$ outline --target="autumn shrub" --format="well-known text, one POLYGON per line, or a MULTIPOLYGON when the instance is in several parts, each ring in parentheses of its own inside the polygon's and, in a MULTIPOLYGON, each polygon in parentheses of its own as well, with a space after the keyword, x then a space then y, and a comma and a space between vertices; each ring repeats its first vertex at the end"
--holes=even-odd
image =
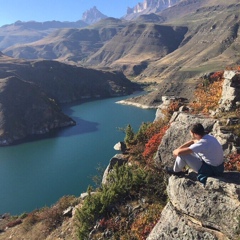
POLYGON ((154 155, 157 151, 158 147, 162 140, 162 139, 166 132, 168 128, 168 125, 166 125, 162 127, 159 132, 154 134, 145 145, 145 149, 143 153, 143 157, 146 159, 146 163, 149 164, 152 160, 154 155))
POLYGON ((224 71, 216 71, 218 72, 214 72, 210 77, 210 81, 213 82, 218 81, 222 79, 223 79, 223 77, 224 71))
POLYGON ((181 105, 180 101, 178 100, 172 100, 168 106, 167 108, 161 110, 161 111, 165 116, 166 119, 164 120, 168 121, 171 117, 174 112, 178 111, 181 105))
MULTIPOLYGON (((122 215, 120 216, 115 215, 108 218, 103 218, 98 222, 99 226, 103 231, 108 228, 112 234, 111 239, 128 240, 126 239, 133 240, 145 240, 158 221, 160 217, 163 207, 162 203, 156 202, 151 204, 146 208, 141 209, 140 211, 134 211, 129 215, 135 215, 132 218, 127 215, 125 219, 122 215)), ((99 233, 94 239, 98 239, 102 236, 99 233)))
POLYGON ((34 211, 24 216, 23 226, 26 231, 28 231, 36 224, 41 222, 43 224, 44 228, 43 230, 46 235, 61 225, 64 219, 63 212, 65 210, 70 206, 75 206, 78 202, 77 198, 74 196, 65 196, 61 198, 60 198, 56 204, 54 206, 50 207, 45 207, 34 211))
MULTIPOLYGON (((138 193, 146 199, 145 205, 143 204, 140 208, 139 201, 134 201, 131 196, 132 201, 128 203, 124 201, 123 205, 117 205, 118 210, 120 210, 121 214, 117 213, 114 213, 106 217, 101 218, 98 222, 98 225, 102 232, 106 230, 110 230, 111 234, 111 239, 117 239, 121 240, 128 239, 134 240, 145 239, 151 231, 159 219, 161 213, 164 206, 165 206, 166 196, 163 198, 154 192, 149 193, 145 194, 141 191, 138 193), (154 194, 156 199, 151 199, 154 194), (129 212, 129 206, 131 210, 129 212)), ((96 234, 95 238, 91 239, 99 239, 100 234, 96 234)), ((144 185, 146 190, 146 186, 147 187, 152 185, 144 185)), ((158 186, 160 190, 162 188, 158 186)))
POLYGON ((50 232, 52 231, 62 224, 64 218, 63 213, 61 209, 55 206, 51 208, 49 208, 47 209, 42 216, 44 218, 44 222, 45 230, 46 232, 50 232))
POLYGON ((220 71, 222 72, 217 72, 211 75, 210 80, 203 80, 201 84, 199 84, 194 94, 194 101, 189 104, 189 105, 193 110, 196 113, 208 114, 210 110, 213 110, 217 108, 222 94, 222 87, 223 81, 222 77, 224 72, 220 71))
POLYGON ((45 226, 45 230, 46 232, 50 232, 52 231, 61 225, 64 219, 63 211, 67 209, 69 207, 74 206, 78 203, 77 199, 73 196, 63 196, 63 197, 59 199, 59 200, 55 205, 50 208, 46 208, 45 211, 42 211, 40 217, 43 221, 45 226))
POLYGON ((103 185, 101 189, 95 194, 91 194, 91 188, 88 188, 88 195, 84 201, 83 205, 81 209, 77 210, 77 218, 79 222, 79 229, 78 233, 79 239, 83 239, 87 238, 90 230, 99 216, 106 214, 107 208, 112 204, 122 197, 131 190, 131 189, 137 182, 133 180, 136 178, 135 174, 139 175, 130 167, 126 165, 119 166, 117 164, 109 174, 107 180, 108 184, 103 185))
POLYGON ((228 155, 227 160, 225 163, 225 166, 224 166, 226 170, 231 171, 239 171, 240 173, 240 154, 236 153, 228 155))
POLYGON ((240 66, 238 65, 234 65, 236 66, 230 66, 226 67, 226 70, 233 70, 240 71, 240 66))
POLYGON ((158 133, 162 128, 168 124, 168 121, 165 119, 159 119, 159 120, 152 122, 154 123, 149 124, 149 127, 147 128, 145 133, 147 137, 147 141, 148 140, 154 135, 158 133))
POLYGON ((145 162, 144 158, 142 154, 145 148, 146 147, 142 144, 141 144, 138 143, 131 147, 131 149, 129 151, 129 161, 131 162, 135 162, 135 164, 139 164, 140 165, 145 164, 145 162))
POLYGON ((17 225, 21 224, 22 222, 22 220, 21 219, 17 219, 12 221, 8 223, 7 223, 6 227, 8 228, 15 227, 17 225))
MULTIPOLYGON (((165 187, 163 184, 163 176, 160 174, 147 171, 140 167, 133 166, 129 166, 126 164, 121 166, 116 165, 113 170, 109 174, 107 178, 108 183, 104 185, 94 194, 91 193, 93 189, 89 188, 88 191, 88 195, 84 201, 80 209, 77 210, 77 217, 79 225, 78 231, 78 235, 79 239, 88 239, 88 236, 93 227, 96 223, 97 219, 104 219, 102 218, 110 219, 109 216, 112 216, 112 212, 113 206, 122 201, 127 197, 134 198, 135 194, 137 196, 142 193, 143 194, 150 194, 151 197, 158 195, 158 202, 161 202, 160 197, 163 203, 166 199, 165 194, 165 187)), ((117 229, 118 225, 114 226, 114 228, 117 229)))
POLYGON ((23 224, 24 224, 24 229, 27 231, 35 224, 40 220, 39 218, 38 211, 34 211, 30 213, 25 217, 23 224))
MULTIPOLYGON (((160 129, 164 129, 167 124, 167 120, 165 119, 161 119, 150 123, 142 123, 138 131, 134 136, 134 144, 132 144, 130 149, 129 152, 130 156, 129 157, 130 160, 135 161, 141 164, 146 164, 146 157, 143 153, 145 152, 146 144, 151 140, 149 139, 154 138, 158 139, 158 143, 161 138, 160 134, 161 136, 163 133, 165 131, 160 129), (156 136, 153 135, 157 135, 158 133, 158 137, 156 136)), ((150 151, 145 153, 146 155, 149 160, 151 156, 150 151)), ((154 141, 156 142, 153 148, 154 149, 158 148, 157 147, 157 141, 154 141)), ((151 148, 150 144, 149 143, 149 148, 151 148)), ((154 142, 153 140, 151 141, 154 142)))
POLYGON ((154 226, 155 226, 159 219, 163 208, 163 205, 158 203, 153 203, 155 204, 151 204, 147 210, 140 213, 134 221, 131 226, 131 232, 140 240, 145 240, 152 230, 154 226))

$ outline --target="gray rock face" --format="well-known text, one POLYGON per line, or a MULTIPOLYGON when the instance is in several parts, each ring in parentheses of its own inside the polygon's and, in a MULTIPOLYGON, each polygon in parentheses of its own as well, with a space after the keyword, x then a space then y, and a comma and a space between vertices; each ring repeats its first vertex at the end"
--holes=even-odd
POLYGON ((169 198, 169 202, 162 212, 161 218, 146 240, 175 239, 237 239, 237 233, 239 229, 240 203, 240 172, 229 172, 224 174, 221 178, 209 178, 205 187, 200 183, 193 180, 196 177, 189 175, 189 178, 179 178, 171 175, 167 189, 169 198))
POLYGON ((240 74, 236 71, 225 71, 224 74, 224 79, 222 96, 220 100, 220 107, 219 107, 221 111, 228 111, 233 109, 233 107, 235 107, 237 102, 240 100, 240 88, 239 90, 240 82, 240 74))

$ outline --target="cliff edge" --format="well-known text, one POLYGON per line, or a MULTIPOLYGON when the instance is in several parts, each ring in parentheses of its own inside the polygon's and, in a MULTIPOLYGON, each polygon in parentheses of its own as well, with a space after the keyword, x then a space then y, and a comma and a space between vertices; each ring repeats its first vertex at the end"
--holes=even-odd
MULTIPOLYGON (((181 178, 174 176, 169 177, 168 181, 167 190, 169 201, 162 212, 160 219, 146 240, 175 239, 219 239, 223 240, 230 239, 239 239, 240 227, 240 173, 232 171, 225 171, 221 177, 209 178, 205 186, 201 183, 197 181, 197 174, 192 172, 181 178)), ((156 165, 172 166, 174 162, 174 158, 172 155, 172 151, 191 137, 187 127, 197 122, 201 122, 209 133, 215 136, 223 146, 225 157, 230 153, 238 152, 239 141, 239 137, 232 132, 226 130, 226 124, 237 124, 232 122, 230 117, 224 124, 220 119, 216 117, 216 113, 222 112, 225 114, 235 109, 239 101, 239 73, 234 71, 225 71, 223 75, 224 78, 222 95, 219 104, 219 108, 210 116, 196 115, 179 111, 174 113, 170 121, 170 126, 163 138, 155 158, 156 165)), ((156 118, 161 117, 158 113, 156 118)))
POLYGON ((196 181, 196 176, 192 175, 182 178, 171 176, 168 183, 167 192, 169 197, 169 201, 161 214, 161 218, 148 237, 147 240, 176 239, 220 239, 224 240, 229 239, 238 239, 239 227, 240 205, 240 172, 225 172, 221 178, 209 178, 205 187, 200 183, 196 181))

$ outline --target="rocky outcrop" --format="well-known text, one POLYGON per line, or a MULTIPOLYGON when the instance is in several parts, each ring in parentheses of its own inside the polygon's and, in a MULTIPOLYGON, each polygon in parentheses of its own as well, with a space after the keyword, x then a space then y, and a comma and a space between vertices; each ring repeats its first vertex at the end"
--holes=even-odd
MULTIPOLYGON (((205 186, 198 182, 196 173, 192 172, 181 178, 173 176, 169 177, 168 182, 167 190, 169 201, 161 214, 161 218, 146 240, 177 239, 182 239, 186 240, 191 239, 219 239, 223 240, 234 239, 239 239, 240 227, 240 172, 225 172, 221 177, 215 178, 208 178, 205 186)), ((175 159, 172 154, 173 150, 178 147, 191 138, 189 131, 189 126, 198 122, 202 123, 208 133, 214 135, 222 145, 226 155, 237 151, 237 136, 230 132, 225 130, 220 121, 215 118, 181 112, 175 112, 170 121, 170 126, 162 140, 155 158, 155 162, 157 166, 173 166, 175 159)), ((224 76, 223 90, 219 108, 216 112, 233 110, 236 106, 237 101, 239 101, 239 73, 232 71, 225 71, 224 76)))
POLYGON ((158 107, 156 112, 155 121, 159 120, 160 119, 164 119, 166 117, 166 113, 167 111, 171 106, 171 104, 174 104, 176 109, 176 110, 183 111, 187 108, 183 106, 184 102, 188 101, 187 100, 187 99, 175 97, 173 96, 162 96, 162 102, 158 107), (181 105, 181 110, 180 108, 181 105))
POLYGON ((222 111, 228 111, 233 110, 236 106, 240 104, 240 72, 234 71, 224 71, 224 75, 223 76, 225 80, 224 81, 223 86, 223 90, 222 97, 221 97, 219 109, 222 111))
POLYGON ((115 144, 114 147, 115 150, 120 151, 123 153, 125 153, 127 149, 127 147, 125 143, 123 142, 119 142, 115 144))
POLYGON ((170 177, 167 189, 169 200, 161 215, 161 218, 148 237, 147 240, 159 240, 182 239, 186 240, 195 239, 218 240, 236 239, 239 232, 240 200, 240 172, 227 172, 220 178, 209 178, 204 189, 201 183, 192 180, 190 176, 187 178, 180 178, 173 176, 170 177))

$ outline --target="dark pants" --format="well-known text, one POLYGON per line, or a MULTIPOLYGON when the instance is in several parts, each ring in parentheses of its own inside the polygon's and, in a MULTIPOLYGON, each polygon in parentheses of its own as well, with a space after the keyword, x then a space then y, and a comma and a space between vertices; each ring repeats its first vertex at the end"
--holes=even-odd
POLYGON ((201 168, 199 169, 197 178, 201 183, 206 184, 206 182, 207 178, 213 176, 217 176, 221 175, 224 171, 224 163, 223 163, 218 166, 212 166, 208 164, 203 161, 201 168))

